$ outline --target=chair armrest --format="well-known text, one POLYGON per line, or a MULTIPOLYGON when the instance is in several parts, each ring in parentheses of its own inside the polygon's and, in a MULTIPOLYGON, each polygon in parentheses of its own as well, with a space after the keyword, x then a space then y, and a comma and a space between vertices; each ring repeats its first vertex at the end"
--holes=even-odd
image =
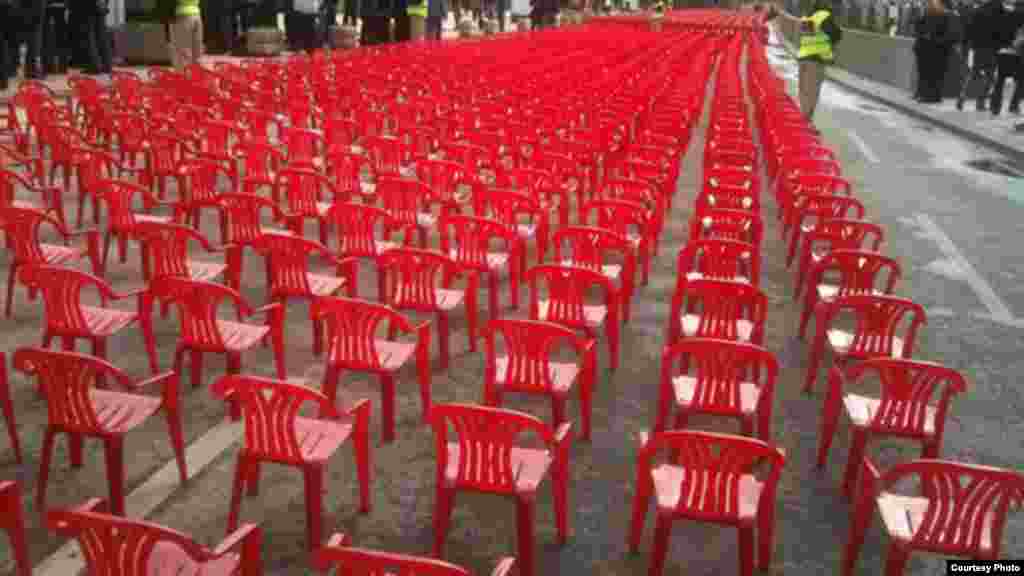
POLYGON ((647 447, 651 438, 650 433, 646 431, 642 431, 637 434, 638 447, 641 451, 645 450, 647 447))
POLYGON ((251 310, 247 316, 252 316, 267 313, 271 313, 282 309, 282 304, 279 302, 275 302, 270 304, 269 304, 253 310, 251 310))
POLYGON ((358 420, 363 418, 367 423, 370 416, 371 403, 369 399, 363 398, 355 402, 352 406, 347 408, 345 413, 340 415, 342 417, 352 417, 358 420))
MULTIPOLYGON (((133 384, 131 387, 135 389, 141 389, 152 385, 159 384, 167 386, 169 381, 173 380, 176 376, 176 373, 172 371, 168 371, 133 384)), ((173 381, 169 385, 174 386, 173 381)))
POLYGON ((572 438, 570 434, 572 426, 572 421, 568 422, 565 422, 560 425, 555 432, 554 437, 554 446, 560 450, 568 448, 572 438))
POLYGON ((503 557, 495 567, 491 575, 492 576, 508 576, 515 566, 515 557, 503 557))
POLYGON ((254 524, 245 524, 230 534, 213 550, 213 554, 218 557, 237 550, 242 545, 254 538, 260 538, 260 530, 258 525, 254 524))
POLYGON ((120 300, 143 295, 149 292, 149 288, 147 286, 143 286, 126 292, 115 292, 111 291, 108 295, 111 299, 116 300, 120 300))
POLYGON ((320 572, 324 573, 332 568, 332 561, 330 557, 330 549, 340 549, 346 547, 350 544, 350 538, 346 535, 342 533, 335 533, 330 538, 328 542, 314 551, 311 561, 313 568, 320 572))

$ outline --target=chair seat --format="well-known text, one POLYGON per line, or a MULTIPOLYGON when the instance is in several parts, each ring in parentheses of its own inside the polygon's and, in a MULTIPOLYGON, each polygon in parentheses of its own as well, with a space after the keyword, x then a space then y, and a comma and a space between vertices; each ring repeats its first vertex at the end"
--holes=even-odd
MULTIPOLYGON (((551 392, 559 396, 565 396, 571 389, 581 371, 578 365, 574 363, 568 363, 548 362, 548 372, 551 383, 551 392)), ((538 390, 543 384, 539 382, 531 383, 531 387, 505 384, 508 371, 509 360, 507 356, 496 358, 496 383, 499 387, 508 390, 531 392, 538 390)))
MULTIPOLYGON (((697 501, 701 495, 690 492, 686 494, 685 509, 693 509, 699 513, 702 520, 729 522, 752 523, 757 515, 758 505, 764 484, 749 474, 740 476, 738 491, 738 510, 731 515, 724 515, 719 518, 708 518, 706 514, 700 513, 702 502, 697 501)), ((687 516, 677 510, 683 497, 682 484, 686 471, 684 467, 666 464, 662 464, 651 471, 659 514, 671 516, 687 516)), ((690 488, 707 484, 700 482, 695 482, 686 486, 690 488)))
POLYGON ((323 462, 329 459, 348 439, 353 429, 352 423, 346 420, 330 420, 299 417, 294 420, 295 434, 303 460, 310 462, 323 462))
POLYGON ((346 283, 346 279, 338 277, 311 273, 307 273, 307 280, 312 295, 318 297, 332 295, 342 288, 346 283))
MULTIPOLYGON (((511 466, 514 474, 515 492, 519 495, 530 495, 534 493, 546 476, 553 461, 551 454, 546 450, 524 448, 513 446, 510 451, 511 466)), ((460 454, 459 444, 454 442, 448 442, 447 447, 448 458, 445 473, 445 480, 449 487, 456 487, 458 482, 460 454)))
POLYGON ((133 322, 137 317, 137 313, 109 308, 104 308, 89 306, 82 306, 81 311, 89 333, 96 336, 107 336, 115 333, 133 322))
MULTIPOLYGON (((906 496, 882 491, 876 499, 880 515, 887 532, 891 538, 906 544, 911 541, 916 531, 920 528, 930 501, 924 497, 906 496)), ((995 514, 989 512, 986 516, 981 530, 980 553, 992 553, 992 526, 995 514)), ((960 522, 951 522, 951 526, 959 526, 960 522)), ((941 551, 944 556, 949 556, 949 552, 941 551)), ((953 509, 950 502, 950 509, 953 509)))
MULTIPOLYGON (((680 318, 682 326, 682 333, 684 337, 696 337, 700 324, 701 316, 696 314, 683 314, 680 318)), ((738 319, 736 322, 736 330, 739 342, 751 342, 751 338, 754 330, 754 324, 748 320, 738 319)))
POLYGON ((232 576, 238 571, 241 557, 237 554, 228 554, 204 563, 197 562, 181 547, 176 543, 168 541, 162 541, 154 544, 145 573, 157 576, 232 576))
MULTIPOLYGON (((681 407, 691 407, 694 403, 697 384, 697 378, 690 376, 684 375, 675 377, 672 381, 677 405, 681 407)), ((755 413, 761 396, 761 388, 753 382, 741 381, 739 385, 739 399, 740 403, 739 410, 742 415, 750 415, 755 413)))
MULTIPOLYGON (((864 429, 870 425, 881 404, 880 399, 854 394, 846 394, 843 399, 846 411, 854 426, 864 429)), ((927 406, 925 410, 925 416, 923 424, 923 434, 927 436, 935 436, 936 408, 927 406)))
MULTIPOLYGON (((584 321, 587 328, 599 328, 604 325, 608 312, 607 307, 603 305, 583 305, 583 311, 584 321)), ((549 321, 555 321, 548 318, 549 300, 540 300, 538 303, 538 316, 540 320, 549 321)))
POLYGON ((54 265, 60 265, 80 258, 87 253, 86 247, 72 247, 60 245, 44 244, 39 245, 44 260, 47 264, 54 265))
MULTIPOLYGON (((854 334, 845 330, 835 329, 829 329, 826 334, 829 343, 833 350, 838 354, 848 354, 851 346, 854 340, 854 334)), ((904 344, 902 338, 893 336, 892 355, 893 358, 901 357, 904 344)))
POLYGON ((162 402, 161 398, 94 388, 89 391, 90 400, 101 429, 108 432, 118 434, 126 432, 141 424, 150 416, 160 409, 162 402))
POLYGON ((224 320, 218 320, 217 325, 226 349, 230 351, 242 351, 250 348, 261 340, 270 330, 270 326, 256 325, 224 320))
MULTIPOLYGON (((685 276, 687 281, 694 281, 704 279, 705 275, 699 272, 688 272, 685 276)), ((730 278, 731 281, 745 283, 750 284, 751 282, 749 278, 745 276, 737 274, 730 278)))
POLYGON ((226 270, 226 265, 221 263, 207 262, 188 260, 187 265, 189 270, 190 278, 197 281, 209 281, 217 278, 226 270))

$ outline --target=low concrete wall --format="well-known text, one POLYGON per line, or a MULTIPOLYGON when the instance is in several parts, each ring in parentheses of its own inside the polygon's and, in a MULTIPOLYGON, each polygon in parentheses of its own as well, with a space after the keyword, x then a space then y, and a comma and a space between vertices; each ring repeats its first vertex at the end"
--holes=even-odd
MULTIPOLYGON (((850 29, 843 29, 843 38, 836 50, 836 64, 847 71, 871 80, 890 85, 911 92, 915 89, 916 79, 916 67, 914 54, 912 48, 914 39, 900 36, 890 36, 850 29)), ((957 96, 962 76, 961 66, 958 53, 954 52, 950 57, 949 67, 946 76, 944 94, 948 97, 957 96)), ((798 26, 794 23, 780 18, 776 20, 786 41, 792 46, 798 46, 798 26)))

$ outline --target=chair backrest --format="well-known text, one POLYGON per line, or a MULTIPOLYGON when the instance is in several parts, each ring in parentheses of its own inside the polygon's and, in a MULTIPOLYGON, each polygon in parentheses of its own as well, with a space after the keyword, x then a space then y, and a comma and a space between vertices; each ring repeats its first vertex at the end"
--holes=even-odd
POLYGON ((337 412, 323 393, 303 385, 284 381, 247 375, 234 374, 221 377, 213 386, 212 391, 216 397, 232 399, 240 404, 244 422, 244 451, 258 458, 267 459, 286 464, 300 464, 304 462, 302 445, 306 438, 296 427, 296 421, 304 405, 308 403, 320 410, 322 419, 337 417, 337 412))
POLYGON ((882 491, 909 477, 916 477, 921 483, 921 493, 929 500, 919 525, 913 527, 912 548, 931 551, 948 556, 980 557, 994 559, 999 558, 1003 532, 1007 514, 1011 506, 1019 509, 1024 503, 1024 474, 1018 471, 942 460, 922 460, 899 464, 882 475, 875 489, 882 491), (983 548, 983 543, 992 545, 983 548))
POLYGON ((432 160, 424 158, 416 160, 415 169, 417 178, 431 189, 435 197, 439 198, 443 202, 454 202, 457 197, 457 189, 458 185, 464 177, 464 170, 461 164, 446 160, 432 160))
POLYGON ((693 371, 695 386, 690 408, 722 415, 738 415, 742 413, 741 382, 752 382, 757 385, 762 396, 771 402, 779 367, 774 355, 762 347, 746 343, 710 338, 693 338, 679 341, 665 348, 662 357, 661 374, 662 398, 672 398, 673 379, 677 373, 673 368, 678 360, 688 358, 693 371))
POLYGON ((812 194, 798 197, 796 204, 798 210, 795 225, 801 225, 809 218, 814 218, 814 226, 819 222, 826 219, 837 218, 864 219, 865 209, 862 203, 857 199, 849 196, 824 194, 824 195, 812 194))
POLYGON ((799 173, 795 178, 792 186, 794 194, 840 195, 852 196, 852 184, 847 180, 838 176, 824 173, 799 173))
POLYGON ((340 256, 373 257, 379 256, 381 252, 378 242, 378 227, 390 225, 391 217, 385 210, 375 206, 351 202, 333 204, 325 216, 334 224, 338 239, 340 256))
POLYGON ((506 250, 510 251, 514 245, 514 238, 504 224, 492 219, 446 212, 442 217, 440 225, 441 237, 441 251, 459 265, 486 272, 491 269, 488 256, 493 250, 489 247, 494 239, 504 240, 506 250))
POLYGON ((373 167, 378 175, 398 176, 401 165, 403 144, 399 138, 388 136, 373 136, 363 139, 363 146, 372 162, 373 167))
POLYGON ((760 275, 760 250, 752 244, 735 240, 717 239, 699 239, 689 241, 680 251, 677 258, 677 286, 688 281, 687 275, 692 272, 698 272, 703 278, 734 281, 739 275, 748 278, 753 285, 758 286, 760 275))
POLYGON ((224 337, 218 323, 218 311, 222 302, 227 301, 234 305, 242 316, 248 316, 252 311, 240 294, 228 286, 211 282, 192 280, 185 276, 167 276, 152 284, 151 289, 152 298, 177 305, 179 309, 179 319, 181 328, 180 337, 182 341, 201 349, 213 351, 223 351, 225 347, 224 337))
POLYGON ((42 292, 47 327, 60 333, 75 333, 85 335, 91 331, 82 309, 81 296, 83 289, 92 286, 98 289, 101 297, 112 295, 112 291, 108 284, 98 277, 72 268, 53 266, 32 265, 19 269, 19 280, 29 288, 37 289, 42 292))
MULTIPOLYGON (((542 281, 546 285, 548 294, 546 320, 572 327, 580 327, 586 325, 585 306, 588 289, 596 284, 604 289, 608 298, 614 289, 609 279, 600 273, 585 267, 543 264, 535 266, 527 271, 526 280, 529 284, 531 293, 530 312, 530 319, 539 319, 540 287, 542 281)), ((609 313, 613 314, 614 310, 609 306, 609 313)))
POLYGON ((436 251, 404 247, 386 250, 382 258, 381 265, 389 271, 386 277, 385 297, 384 302, 396 309, 411 309, 426 312, 432 312, 438 310, 437 291, 445 277, 454 272, 454 261, 446 255, 436 251))
POLYGON ((64 226, 54 217, 35 209, 10 206, 0 206, 0 227, 5 233, 9 247, 13 252, 13 261, 18 264, 46 264, 46 258, 42 250, 39 238, 39 230, 45 224, 51 225, 59 231, 66 234, 64 226))
POLYGON ((900 264, 894 259, 875 252, 856 250, 831 250, 816 265, 811 281, 812 285, 823 282, 825 274, 838 271, 839 277, 837 284, 840 296, 851 294, 880 292, 891 295, 901 275, 900 264))
POLYGON ((942 438, 950 398, 967 390, 967 383, 962 374, 955 370, 935 363, 898 358, 872 358, 853 365, 841 373, 837 367, 832 372, 831 377, 842 377, 850 383, 856 383, 875 375, 880 383, 881 398, 870 423, 872 429, 884 432, 917 435, 924 433, 930 413, 934 409, 934 433, 937 438, 942 438))
POLYGON ((584 204, 584 223, 591 224, 591 214, 594 220, 593 225, 611 230, 620 235, 628 238, 637 235, 644 237, 652 231, 653 221, 648 210, 642 204, 623 200, 599 199, 589 201, 584 204))
POLYGON ((769 468, 759 500, 773 503, 775 492, 785 458, 783 451, 760 440, 734 435, 688 430, 675 430, 654 433, 640 452, 638 473, 648 478, 655 466, 654 457, 665 450, 681 454, 676 464, 681 467, 679 494, 676 511, 691 517, 711 519, 736 519, 740 512, 740 484, 744 476, 751 476, 760 464, 767 463, 769 468))
POLYGON ((556 231, 553 237, 553 242, 555 249, 556 261, 564 264, 586 268, 603 274, 602 267, 606 262, 606 255, 611 252, 618 252, 627 260, 633 259, 633 252, 627 239, 619 234, 605 228, 585 226, 569 226, 556 231))
POLYGON ((691 223, 691 240, 703 238, 737 240, 747 242, 760 247, 763 236, 763 222, 760 216, 749 211, 712 208, 706 211, 701 218, 691 223))
POLYGON ((237 245, 254 245, 263 234, 263 230, 261 215, 263 209, 269 210, 275 219, 284 217, 283 213, 273 201, 264 197, 246 193, 227 193, 219 195, 219 203, 227 219, 227 238, 230 243, 237 245))
POLYGON ((137 224, 136 231, 147 255, 148 266, 144 273, 148 282, 171 276, 190 278, 188 253, 189 240, 195 240, 208 249, 211 245, 200 233, 193 228, 176 223, 143 221, 137 224))
POLYGON ((245 178, 266 178, 280 169, 284 162, 284 157, 278 148, 264 141, 250 139, 239 143, 236 148, 236 153, 242 158, 245 178))
POLYGON ((679 329, 680 316, 684 299, 695 306, 700 304, 699 322, 692 337, 703 338, 712 338, 736 341, 740 338, 738 320, 745 319, 753 324, 753 331, 751 341, 757 343, 762 333, 767 313, 767 298, 761 290, 751 284, 725 280, 702 279, 685 282, 682 291, 678 290, 673 298, 671 317, 670 343, 682 333, 679 329))
POLYGON ((490 321, 484 333, 486 344, 486 363, 485 386, 494 391, 499 380, 503 387, 521 391, 551 392, 553 388, 551 361, 560 348, 567 343, 578 351, 582 351, 585 340, 569 329, 555 323, 527 320, 499 319, 490 321), (498 342, 502 343, 504 356, 498 356, 498 342))
POLYGON ((107 179, 98 183, 101 197, 107 204, 111 230, 128 231, 134 230, 136 223, 133 210, 133 202, 137 196, 142 196, 144 208, 151 208, 151 203, 154 199, 148 190, 142 186, 121 180, 107 179))
POLYGON ((432 199, 431 190, 424 183, 414 180, 400 178, 388 175, 378 178, 376 186, 376 194, 380 199, 383 207, 394 221, 408 227, 417 226, 419 222, 419 215, 427 202, 432 199))
POLYGON ((807 236, 807 243, 826 241, 830 244, 830 250, 841 249, 878 251, 885 238, 883 228, 878 224, 862 220, 839 218, 821 220, 807 236))
POLYGON ((383 321, 389 321, 397 328, 407 331, 411 326, 405 318, 388 306, 363 300, 335 297, 321 297, 313 305, 313 316, 326 320, 327 332, 327 365, 354 369, 379 370, 383 365, 377 345, 377 334, 383 321))
POLYGON ((826 304, 828 308, 824 318, 823 326, 829 327, 836 318, 847 311, 853 313, 856 323, 852 339, 843 353, 854 356, 871 357, 889 357, 894 355, 897 332, 909 316, 909 321, 899 356, 906 358, 911 358, 918 329, 927 322, 924 307, 908 299, 886 295, 862 294, 852 294, 837 298, 833 301, 826 304))
POLYGON ((319 548, 314 554, 313 564, 322 572, 336 566, 343 573, 370 576, 472 576, 464 568, 433 558, 392 553, 350 546, 348 536, 336 535, 328 544, 319 548))
POLYGON ((512 454, 517 438, 524 433, 530 431, 537 433, 544 442, 551 444, 554 436, 553 431, 539 419, 524 413, 504 409, 465 404, 440 404, 432 406, 430 416, 435 437, 438 483, 445 482, 445 475, 448 465, 449 424, 454 429, 459 451, 457 473, 454 480, 457 486, 485 492, 510 493, 515 490, 518 471, 513 465, 512 454))
POLYGON ((323 192, 325 188, 332 196, 329 201, 333 201, 336 194, 333 183, 325 176, 311 169, 300 167, 290 167, 282 169, 279 173, 276 185, 279 191, 283 190, 289 212, 306 216, 318 216, 317 203, 323 201, 323 192))
MULTIPOLYGON (((170 550, 181 553, 195 564, 202 564, 217 557, 208 549, 196 543, 190 536, 153 523, 108 514, 98 511, 106 507, 96 499, 86 503, 83 507, 71 509, 52 509, 46 512, 47 526, 52 530, 75 538, 81 550, 87 573, 93 575, 148 576, 154 574, 153 564, 159 562, 158 557, 170 550)), ((179 562, 183 559, 179 555, 175 560, 179 562)), ((179 569, 189 569, 179 565, 179 569)))
MULTIPOLYGON (((100 418, 90 393, 99 377, 112 377, 123 385, 130 385, 131 381, 125 374, 103 359, 88 355, 71 352, 55 351, 34 347, 16 349, 13 358, 13 368, 29 376, 35 376, 38 380, 40 389, 47 400, 49 425, 60 430, 96 435, 107 432, 104 420, 100 418)), ((112 423, 116 425, 118 421, 114 419, 112 423)))

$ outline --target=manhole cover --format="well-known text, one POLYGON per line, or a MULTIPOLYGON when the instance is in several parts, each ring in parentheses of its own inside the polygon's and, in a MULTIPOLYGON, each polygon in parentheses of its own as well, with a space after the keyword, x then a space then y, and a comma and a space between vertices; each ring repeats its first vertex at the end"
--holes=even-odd
POLYGON ((1022 173, 1007 164, 1002 160, 990 158, 983 158, 966 162, 965 165, 976 170, 988 173, 995 174, 1017 179, 1024 177, 1022 173))

